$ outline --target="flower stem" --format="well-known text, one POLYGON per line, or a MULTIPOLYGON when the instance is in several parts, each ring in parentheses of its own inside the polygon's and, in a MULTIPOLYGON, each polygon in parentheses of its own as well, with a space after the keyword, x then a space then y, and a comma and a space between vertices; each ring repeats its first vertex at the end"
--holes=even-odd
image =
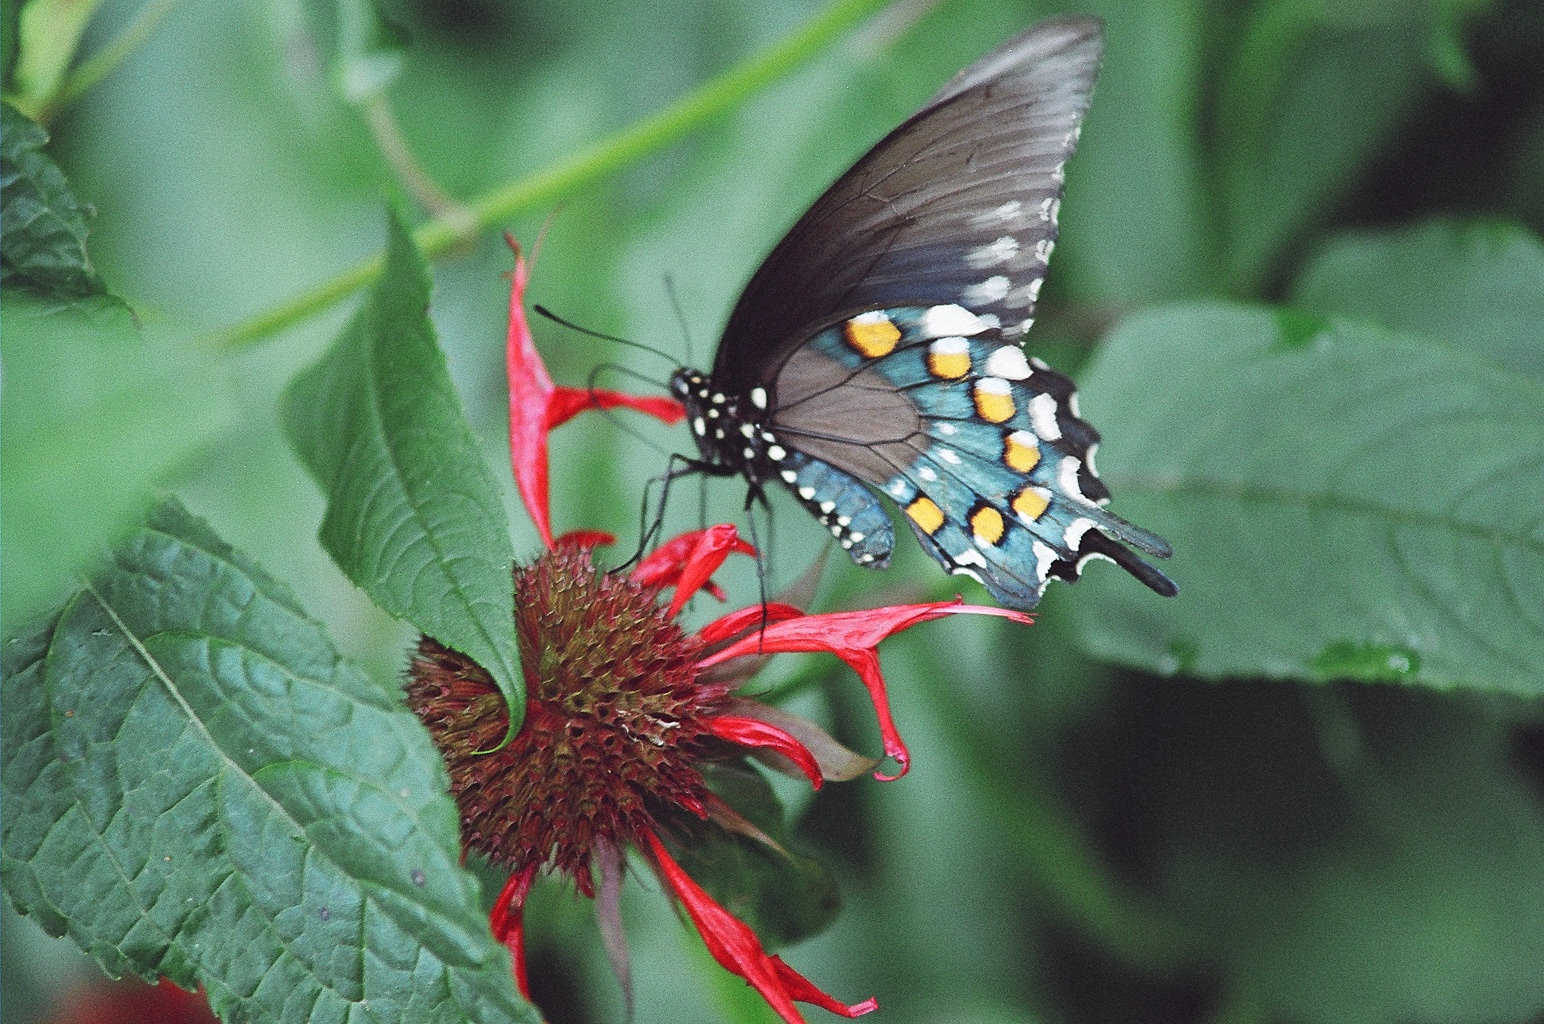
MULTIPOLYGON (((547 168, 504 185, 466 203, 471 222, 451 217, 437 217, 420 226, 413 235, 426 257, 437 256, 523 210, 546 203, 577 190, 686 135, 727 112, 763 88, 797 68, 860 21, 884 6, 890 0, 837 0, 828 9, 779 44, 733 68, 669 106, 547 168)), ((384 263, 377 255, 269 311, 215 334, 208 342, 218 348, 243 349, 292 325, 335 302, 377 277, 384 263)))

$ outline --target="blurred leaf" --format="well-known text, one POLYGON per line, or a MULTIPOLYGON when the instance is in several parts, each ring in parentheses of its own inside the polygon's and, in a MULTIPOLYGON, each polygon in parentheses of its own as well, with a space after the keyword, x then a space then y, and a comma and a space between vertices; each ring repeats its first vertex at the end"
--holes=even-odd
POLYGON ((1206 49, 1214 44, 1216 5, 1194 0, 1130 0, 1092 5, 1106 20, 1106 57, 1077 153, 1068 167, 1067 194, 1062 216, 1064 234, 1047 282, 1051 295, 1066 281, 1081 296, 1097 301, 1123 303, 1199 292, 1215 279, 1219 260, 1211 212, 1206 209, 1207 170, 1203 164, 1198 109, 1202 102, 1206 49))
POLYGON ((91 17, 100 5, 101 0, 28 0, 20 6, 17 40, 17 56, 11 84, 15 88, 11 98, 28 114, 35 116, 57 93, 69 69, 81 37, 91 17))
POLYGON ((1440 17, 1433 9, 1396 0, 1357 5, 1336 5, 1317 0, 1270 0, 1257 8, 1239 53, 1230 61, 1218 104, 1217 123, 1234 285, 1248 294, 1260 289, 1284 246, 1324 215, 1397 135, 1424 91, 1435 83, 1433 36, 1453 29, 1453 19, 1440 17))
POLYGON ((1242 675, 1324 680, 1351 677, 1544 694, 1544 541, 1537 510, 1544 505, 1544 390, 1538 382, 1428 340, 1262 309, 1209 304, 1169 308, 1135 318, 1114 332, 1084 377, 1083 407, 1108 438, 1099 455, 1120 513, 1165 535, 1174 545, 1179 598, 1162 602, 1112 573, 1093 575, 1078 604, 1085 643, 1103 656, 1164 672, 1183 671, 1206 677, 1242 675))
POLYGON ((788 833, 782 808, 766 779, 756 769, 722 764, 705 773, 714 792, 788 852, 780 852, 755 839, 731 833, 717 826, 698 830, 675 854, 690 876, 727 909, 750 926, 770 950, 820 932, 834 920, 841 903, 834 879, 821 863, 788 850, 788 833))
POLYGON ((1213 956, 1274 1019, 1316 1024, 1486 1024, 1536 1021, 1544 1005, 1544 824, 1536 794, 1511 764, 1509 717, 1500 703, 1380 686, 1345 686, 1304 694, 1286 687, 1189 685, 1155 685, 1144 710, 1127 724, 1142 758, 1128 768, 1144 779, 1143 809, 1170 899, 1206 940, 1213 956))
POLYGON ((525 702, 513 624, 512 547, 498 489, 466 423, 427 312, 431 285, 428 270, 405 227, 394 214, 389 216, 386 268, 330 352, 295 380, 285 395, 285 423, 293 445, 329 498, 320 533, 323 545, 345 573, 384 609, 479 663, 491 673, 511 710, 510 735, 519 727, 525 702))
POLYGON ((0 105, 0 283, 53 298, 78 299, 107 294, 86 253, 87 220, 94 212, 76 198, 59 167, 40 150, 48 142, 48 134, 6 102, 0 105))
POLYGON ((0 470, 5 486, 0 548, 6 575, 0 614, 12 628, 60 600, 78 585, 73 574, 141 518, 151 492, 233 420, 234 406, 222 376, 188 349, 147 346, 122 315, 92 315, 79 307, 57 310, 7 296, 3 306, 4 395, 0 405, 0 470))
POLYGON ((1441 339, 1458 351, 1468 352, 1544 383, 1544 345, 1540 341, 1544 318, 1544 247, 1538 238, 1516 225, 1436 219, 1409 228, 1341 235, 1328 242, 1303 273, 1294 292, 1294 304, 1318 313, 1372 321, 1389 329, 1441 339))
POLYGON ((68 934, 112 975, 166 976, 188 990, 200 985, 224 1020, 351 1021, 365 1005, 375 1021, 536 1021, 514 992, 508 956, 486 928, 477 883, 461 868, 458 820, 439 758, 419 724, 395 696, 340 659, 321 627, 304 615, 286 589, 173 502, 158 509, 118 552, 115 561, 41 629, 6 644, 4 672, 4 882, 11 900, 53 934, 68 934))
POLYGON ((8 93, 12 87, 12 75, 18 50, 17 39, 19 32, 19 19, 21 0, 0 0, 0 88, 8 93))
POLYGON ((338 0, 336 8, 339 20, 338 33, 338 51, 334 59, 335 82, 341 96, 350 103, 357 103, 383 92, 399 77, 403 69, 407 39, 405 33, 385 15, 374 0, 338 0))

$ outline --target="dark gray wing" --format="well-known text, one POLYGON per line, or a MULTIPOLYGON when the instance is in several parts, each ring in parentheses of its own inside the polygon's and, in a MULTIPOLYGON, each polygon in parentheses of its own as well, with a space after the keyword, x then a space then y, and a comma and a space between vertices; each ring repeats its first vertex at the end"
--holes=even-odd
POLYGON ((822 327, 854 313, 875 308, 959 303, 981 316, 996 318, 1008 340, 1018 339, 1030 319, 1054 237, 1065 163, 1073 152, 1102 57, 1102 24, 1091 17, 1064 17, 1041 22, 960 72, 916 114, 884 138, 813 205, 776 247, 746 287, 726 327, 713 373, 717 385, 737 394, 770 380, 791 352, 822 327))

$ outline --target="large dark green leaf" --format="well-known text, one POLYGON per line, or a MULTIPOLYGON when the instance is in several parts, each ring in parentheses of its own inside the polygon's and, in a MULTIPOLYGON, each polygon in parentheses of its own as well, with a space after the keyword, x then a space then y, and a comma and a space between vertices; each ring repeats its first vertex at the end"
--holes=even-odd
POLYGON ((440 760, 418 723, 394 695, 342 661, 320 626, 305 616, 285 588, 178 506, 164 505, 119 551, 115 560, 39 631, 7 643, 4 655, 4 883, 12 902, 51 932, 68 935, 109 971, 202 986, 225 1019, 276 1022, 375 1021, 536 1021, 513 989, 508 956, 487 930, 476 883, 459 865, 459 827, 440 760))
POLYGON ((427 313, 430 289, 429 272, 403 224, 391 216, 386 270, 329 354, 295 380, 285 397, 285 422, 295 448, 328 497, 328 508, 320 532, 322 543, 346 574, 384 609, 489 669, 510 706, 512 731, 519 727, 525 704, 513 626, 512 549, 505 515, 493 480, 465 420, 427 313))
POLYGON ((5 102, 0 105, 0 281, 9 287, 21 287, 42 296, 69 300, 107 295, 106 289, 89 262, 86 251, 87 220, 93 211, 75 196, 59 167, 41 150, 48 140, 46 131, 5 102))
POLYGON ((1527 230, 1511 224, 1463 222, 1440 219, 1403 229, 1349 234, 1330 241, 1306 269, 1295 290, 1294 303, 1316 312, 1372 321, 1391 329, 1438 338, 1508 369, 1544 382, 1544 245, 1527 230))
POLYGON ((7 296, 3 306, 4 401, 0 405, 0 473, 4 479, 4 501, 0 508, 0 558, 5 564, 5 583, 0 613, 11 627, 60 602, 79 585, 73 574, 142 518, 152 492, 233 419, 234 405, 223 375, 196 351, 146 341, 119 315, 102 316, 77 306, 57 310, 7 296))
POLYGON ((1356 676, 1544 694, 1544 539, 1538 511, 1544 504, 1544 388, 1537 382, 1431 340, 1359 326, 1335 326, 1297 314, 1213 304, 1171 308, 1137 317, 1116 331, 1085 375, 1084 408, 1109 439, 1099 456, 1122 513, 1168 537, 1176 552, 1170 568, 1182 591, 1173 601, 1160 601, 1116 574, 1092 572, 1078 603, 1086 642, 1102 655, 1161 671, 1186 671, 1204 676, 1261 675, 1320 680, 1356 676))

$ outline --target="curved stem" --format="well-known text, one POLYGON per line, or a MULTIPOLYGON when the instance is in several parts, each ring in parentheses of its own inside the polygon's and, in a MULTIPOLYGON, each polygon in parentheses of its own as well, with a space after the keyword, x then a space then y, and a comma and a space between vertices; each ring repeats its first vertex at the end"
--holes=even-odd
MULTIPOLYGON (((414 233, 415 241, 427 257, 438 255, 522 210, 548 202, 576 190, 680 138, 730 110, 761 89, 789 73, 864 18, 886 5, 890 0, 838 0, 824 12, 778 45, 740 64, 662 110, 552 166, 492 190, 465 204, 472 216, 470 224, 452 217, 438 217, 423 224, 414 233)), ((378 276, 383 264, 379 255, 258 316, 215 334, 208 343, 219 348, 244 348, 286 328, 340 299, 378 276)))

